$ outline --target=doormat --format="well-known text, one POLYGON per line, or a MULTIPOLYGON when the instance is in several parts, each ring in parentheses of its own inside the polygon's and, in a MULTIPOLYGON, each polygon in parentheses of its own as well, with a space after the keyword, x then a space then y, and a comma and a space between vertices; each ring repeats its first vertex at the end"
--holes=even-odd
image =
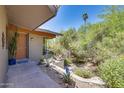
POLYGON ((28 60, 20 60, 16 62, 18 63, 16 64, 28 63, 28 60))

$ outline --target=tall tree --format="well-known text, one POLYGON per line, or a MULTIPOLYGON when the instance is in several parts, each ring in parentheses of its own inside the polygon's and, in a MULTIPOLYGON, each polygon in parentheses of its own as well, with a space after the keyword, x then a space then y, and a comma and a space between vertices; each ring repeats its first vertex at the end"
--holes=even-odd
POLYGON ((83 18, 85 26, 85 32, 86 30, 86 23, 88 18, 88 14, 86 13, 84 13, 83 16, 83 18))

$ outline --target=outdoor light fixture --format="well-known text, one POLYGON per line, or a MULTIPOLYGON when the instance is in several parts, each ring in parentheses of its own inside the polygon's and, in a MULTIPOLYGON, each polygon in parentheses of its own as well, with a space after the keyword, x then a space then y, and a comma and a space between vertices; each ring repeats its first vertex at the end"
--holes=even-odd
POLYGON ((31 40, 35 38, 31 37, 30 40, 31 38, 31 40))

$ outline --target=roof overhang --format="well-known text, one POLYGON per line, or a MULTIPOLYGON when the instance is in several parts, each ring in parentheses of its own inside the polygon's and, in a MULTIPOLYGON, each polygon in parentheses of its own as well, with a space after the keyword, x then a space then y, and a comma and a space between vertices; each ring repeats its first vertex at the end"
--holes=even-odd
POLYGON ((48 33, 52 34, 56 36, 63 36, 61 35, 63 34, 59 33, 45 29, 37 28, 39 29, 35 29, 35 31, 38 31, 48 33))
POLYGON ((57 36, 63 35, 55 32, 54 32, 43 29, 38 29, 31 31, 33 30, 26 29, 19 27, 16 26, 12 24, 9 24, 7 27, 7 28, 9 31, 18 32, 22 32, 26 33, 39 35, 48 39, 51 39, 56 37, 57 36))
POLYGON ((57 11, 57 7, 53 5, 48 5, 50 6, 46 5, 6 5, 6 10, 8 19, 8 23, 13 24, 19 27, 31 30, 34 30, 35 29, 50 19, 56 15, 57 11))

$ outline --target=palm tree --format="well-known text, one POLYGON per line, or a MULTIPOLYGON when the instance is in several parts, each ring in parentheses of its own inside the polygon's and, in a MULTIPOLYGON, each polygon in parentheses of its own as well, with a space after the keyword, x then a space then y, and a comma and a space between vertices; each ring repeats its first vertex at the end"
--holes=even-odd
POLYGON ((85 26, 85 32, 86 30, 86 22, 88 18, 88 14, 86 13, 84 13, 83 16, 83 18, 85 26))

